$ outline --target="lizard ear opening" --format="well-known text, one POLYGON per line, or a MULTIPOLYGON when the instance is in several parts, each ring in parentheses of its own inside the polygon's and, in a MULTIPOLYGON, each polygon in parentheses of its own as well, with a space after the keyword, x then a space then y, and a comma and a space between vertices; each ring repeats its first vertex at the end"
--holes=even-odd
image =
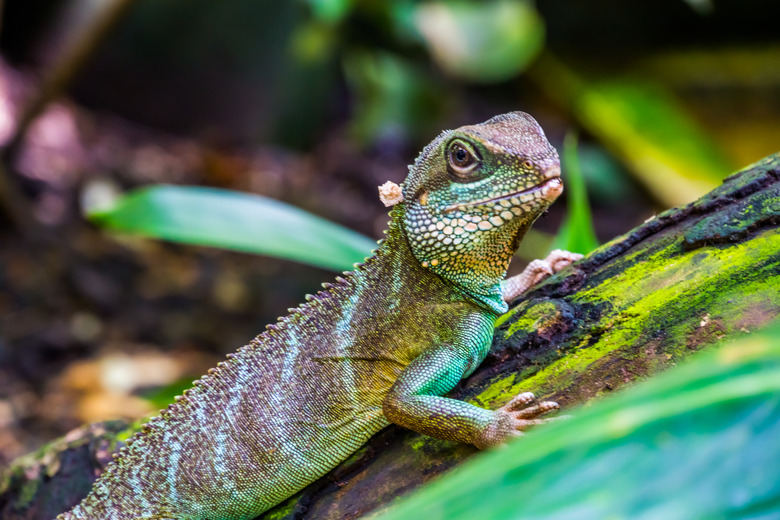
POLYGON ((388 207, 396 205, 404 200, 401 187, 397 184, 387 180, 387 182, 378 187, 380 199, 385 206, 388 207))

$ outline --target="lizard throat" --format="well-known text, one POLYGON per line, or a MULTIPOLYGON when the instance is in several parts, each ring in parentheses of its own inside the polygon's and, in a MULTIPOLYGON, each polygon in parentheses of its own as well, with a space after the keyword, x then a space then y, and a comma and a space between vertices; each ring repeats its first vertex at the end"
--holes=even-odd
POLYGON ((560 191, 562 187, 562 182, 560 177, 552 177, 541 183, 530 188, 493 198, 480 200, 468 203, 462 203, 454 204, 444 208, 443 212, 447 213, 468 208, 491 204, 536 193, 541 192, 543 197, 552 191, 560 191))

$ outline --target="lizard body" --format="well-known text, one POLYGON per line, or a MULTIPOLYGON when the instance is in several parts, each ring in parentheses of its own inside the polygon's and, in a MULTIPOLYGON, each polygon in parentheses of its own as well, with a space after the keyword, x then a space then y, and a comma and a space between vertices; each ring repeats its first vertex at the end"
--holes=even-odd
MULTIPOLYGON (((482 448, 501 444, 535 421, 534 417, 557 406, 550 402, 523 409, 533 397, 523 393, 502 409, 491 411, 442 396, 477 367, 490 347, 495 318, 507 309, 500 283, 523 234, 562 190, 557 154, 536 122, 527 114, 516 112, 442 134, 421 152, 403 185, 402 200, 393 208, 387 236, 373 256, 320 292, 212 369, 178 400, 135 435, 97 481, 87 499, 57 518, 64 520, 91 519, 252 519, 322 476, 391 422, 437 437, 470 443, 482 448)), ((538 268, 512 289, 513 296, 550 271, 538 268)))

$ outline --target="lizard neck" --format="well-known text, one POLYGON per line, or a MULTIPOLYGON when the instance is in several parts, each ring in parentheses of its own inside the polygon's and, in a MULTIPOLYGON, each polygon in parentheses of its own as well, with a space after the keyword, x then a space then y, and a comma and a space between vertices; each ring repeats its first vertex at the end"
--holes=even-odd
POLYGON ((380 257, 392 251, 400 252, 423 271, 442 279, 459 293, 483 308, 497 315, 507 312, 508 308, 502 297, 500 284, 504 277, 514 251, 509 245, 497 244, 490 256, 494 261, 488 263, 482 258, 464 250, 457 262, 453 260, 449 261, 428 258, 428 252, 424 244, 414 241, 406 231, 404 202, 395 206, 390 214, 392 218, 385 242, 377 253, 380 257))

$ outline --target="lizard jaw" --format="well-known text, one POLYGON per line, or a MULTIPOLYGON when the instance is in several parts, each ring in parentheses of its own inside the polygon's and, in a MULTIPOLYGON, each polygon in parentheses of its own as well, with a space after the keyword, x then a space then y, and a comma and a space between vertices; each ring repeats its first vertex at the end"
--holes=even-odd
MULTIPOLYGON (((559 196, 563 189, 562 179, 558 176, 546 178, 546 180, 530 188, 497 197, 466 203, 454 204, 445 208, 443 213, 448 213, 457 210, 462 210, 469 208, 476 207, 512 199, 534 194, 541 192, 542 198, 547 199, 550 194, 553 200, 559 196)), ((520 202, 529 202, 529 200, 520 202)))

